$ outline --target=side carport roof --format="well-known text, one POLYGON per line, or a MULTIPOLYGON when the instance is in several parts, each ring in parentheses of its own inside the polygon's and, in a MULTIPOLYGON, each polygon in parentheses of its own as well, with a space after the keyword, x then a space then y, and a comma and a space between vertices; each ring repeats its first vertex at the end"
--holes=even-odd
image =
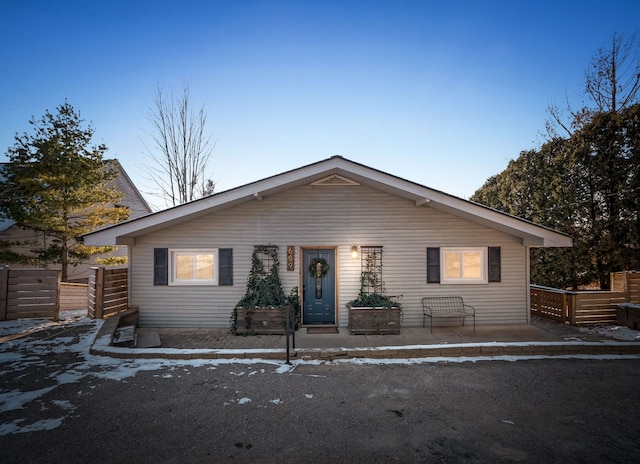
POLYGON ((249 201, 260 201, 264 198, 298 186, 310 184, 334 176, 338 176, 415 202, 416 207, 431 207, 504 232, 522 239, 523 245, 537 247, 572 247, 572 238, 554 230, 507 214, 415 183, 369 167, 338 156, 330 158, 229 190, 89 233, 79 238, 87 245, 133 245, 136 238, 183 222, 249 201))

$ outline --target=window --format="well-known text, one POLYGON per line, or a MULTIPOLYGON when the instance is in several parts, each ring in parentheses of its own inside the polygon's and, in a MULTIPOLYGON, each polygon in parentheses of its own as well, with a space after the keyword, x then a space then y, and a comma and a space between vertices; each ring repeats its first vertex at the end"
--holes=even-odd
POLYGON ((217 270, 218 264, 218 249, 205 249, 203 250, 170 250, 171 262, 171 285, 218 285, 218 274, 217 270))
POLYGON ((426 272, 427 284, 442 284, 490 283, 502 282, 501 247, 490 246, 486 248, 474 247, 451 247, 447 248, 433 247, 427 247, 426 251, 427 261, 426 272))
POLYGON ((442 283, 487 283, 487 248, 441 248, 441 279, 442 283))

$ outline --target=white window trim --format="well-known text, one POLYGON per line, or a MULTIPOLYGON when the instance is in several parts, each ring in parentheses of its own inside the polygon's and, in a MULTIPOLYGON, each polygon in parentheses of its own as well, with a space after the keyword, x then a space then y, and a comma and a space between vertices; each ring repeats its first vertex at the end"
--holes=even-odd
POLYGON ((174 286, 193 286, 212 285, 217 286, 219 281, 218 271, 219 265, 218 248, 207 248, 205 249, 169 249, 169 267, 170 274, 169 285, 174 286), (213 255, 213 279, 177 279, 176 274, 177 268, 176 270, 175 258, 177 254, 193 254, 191 255, 202 254, 213 255))
POLYGON ((447 284, 488 284, 488 247, 441 247, 440 252, 440 263, 441 283, 446 285, 447 284), (446 278, 446 269, 445 254, 448 253, 481 253, 481 278, 446 278))

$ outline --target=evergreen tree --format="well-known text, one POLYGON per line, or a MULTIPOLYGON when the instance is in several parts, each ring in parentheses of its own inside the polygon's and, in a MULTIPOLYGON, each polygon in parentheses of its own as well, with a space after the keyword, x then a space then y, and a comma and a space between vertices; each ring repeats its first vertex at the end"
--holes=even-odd
POLYGON ((533 283, 550 286, 575 288, 580 285, 596 283, 602 288, 608 288, 610 272, 640 268, 640 220, 637 215, 640 208, 640 104, 635 104, 616 112, 599 113, 567 139, 557 138, 546 143, 538 150, 523 152, 499 174, 491 178, 473 195, 472 200, 523 218, 558 230, 574 237, 574 247, 570 249, 533 249, 531 256, 531 277, 533 283))
MULTIPOLYGON (((92 256, 113 251, 115 247, 88 247, 76 242, 75 237, 104 226, 128 219, 129 209, 116 204, 122 199, 122 194, 109 184, 117 177, 118 161, 106 162, 103 157, 108 148, 104 145, 90 146, 94 130, 91 125, 84 127, 83 121, 67 101, 58 107, 55 115, 48 111, 38 120, 32 118, 29 122, 33 130, 31 134, 15 135, 15 145, 8 149, 9 162, 5 169, 5 179, 0 184, 0 191, 6 192, 0 199, 0 215, 15 221, 17 226, 24 229, 42 232, 48 239, 43 243, 32 243, 29 254, 6 253, 1 259, 13 262, 29 262, 40 265, 60 264, 62 269, 62 280, 66 280, 69 266, 78 264, 92 256)), ((26 245, 5 243, 0 249, 8 250, 8 245, 26 245)))
POLYGON ((637 99, 640 88, 640 43, 635 35, 629 38, 614 33, 609 47, 599 49, 585 72, 585 95, 587 102, 577 112, 566 106, 570 118, 566 121, 558 107, 550 108, 551 119, 546 123, 550 138, 540 149, 524 152, 501 173, 491 178, 473 195, 472 200, 564 232, 574 237, 574 247, 570 249, 534 249, 531 254, 531 277, 534 284, 575 288, 579 285, 597 283, 602 288, 608 288, 610 272, 636 269, 640 267, 640 145, 640 104, 637 99))

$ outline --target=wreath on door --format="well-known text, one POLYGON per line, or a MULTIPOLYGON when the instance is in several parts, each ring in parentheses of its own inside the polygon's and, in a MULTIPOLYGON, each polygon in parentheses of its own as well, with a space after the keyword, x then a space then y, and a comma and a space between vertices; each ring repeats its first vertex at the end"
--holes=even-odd
POLYGON ((316 278, 322 278, 327 274, 329 270, 329 266, 327 262, 324 258, 315 258, 311 260, 308 270, 311 275, 316 278))

